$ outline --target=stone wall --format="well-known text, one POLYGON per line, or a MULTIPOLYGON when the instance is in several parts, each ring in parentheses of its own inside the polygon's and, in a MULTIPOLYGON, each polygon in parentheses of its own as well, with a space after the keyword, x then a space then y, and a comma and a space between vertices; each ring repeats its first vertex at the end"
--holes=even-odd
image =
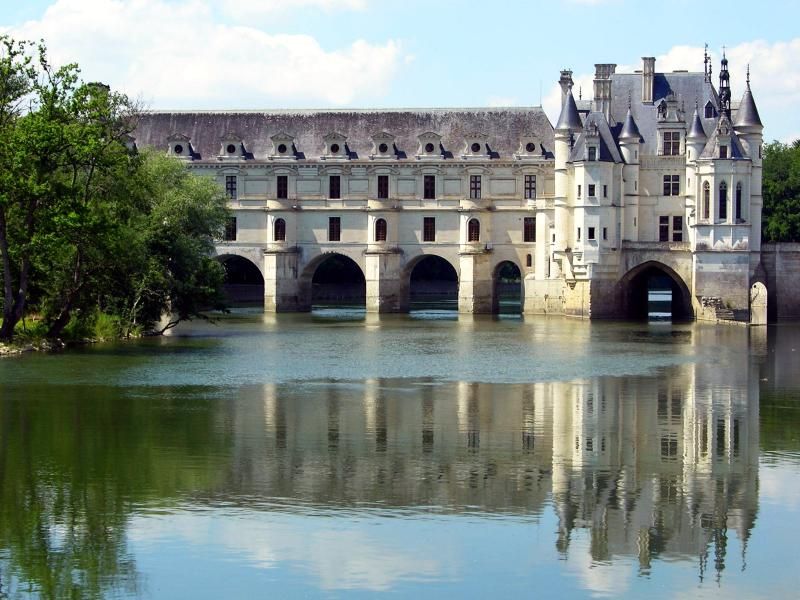
POLYGON ((762 244, 762 263, 766 272, 767 279, 766 283, 768 291, 768 310, 770 321, 800 320, 800 244, 794 243, 762 244))

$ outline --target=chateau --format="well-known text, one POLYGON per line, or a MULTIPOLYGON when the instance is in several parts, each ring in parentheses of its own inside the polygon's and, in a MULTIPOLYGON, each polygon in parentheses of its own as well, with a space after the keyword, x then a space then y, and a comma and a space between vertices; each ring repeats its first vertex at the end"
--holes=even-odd
POLYGON ((457 274, 459 312, 480 313, 497 310, 499 272, 509 262, 519 270, 522 282, 522 312, 601 318, 641 316, 655 283, 671 290, 672 316, 765 323, 767 279, 761 256, 762 124, 749 84, 739 104, 732 102, 727 59, 723 57, 716 89, 708 59, 703 73, 656 72, 655 58, 645 57, 640 71, 617 74, 615 64, 596 64, 593 100, 575 99, 571 71, 561 71, 562 108, 555 128, 540 107, 513 108, 349 110, 289 110, 218 112, 149 112, 142 117, 136 133, 136 144, 160 148, 184 161, 193 172, 215 178, 225 189, 235 216, 216 249, 222 261, 234 256, 253 262, 263 278, 265 311, 309 311, 314 273, 333 254, 350 258, 364 274, 368 312, 400 312, 408 309, 411 274, 420 262, 434 255, 450 264, 457 274))

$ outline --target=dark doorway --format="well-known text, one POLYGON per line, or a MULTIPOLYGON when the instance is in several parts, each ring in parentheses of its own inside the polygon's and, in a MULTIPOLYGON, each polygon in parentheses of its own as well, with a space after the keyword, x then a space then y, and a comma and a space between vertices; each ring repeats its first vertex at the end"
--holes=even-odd
POLYGON ((311 302, 313 308, 336 306, 352 306, 365 307, 366 285, 364 274, 357 263, 344 255, 336 254, 330 254, 319 264, 314 272, 312 280, 312 295, 311 302))
POLYGON ((498 264, 494 272, 493 282, 494 284, 493 307, 493 312, 499 314, 521 314, 522 310, 523 290, 521 272, 518 266, 514 263, 510 261, 505 261, 498 264))
POLYGON ((689 290, 665 268, 652 263, 641 268, 627 280, 626 315, 628 319, 647 321, 682 321, 691 320, 693 316, 690 304, 689 290))
POLYGON ((225 279, 224 290, 228 304, 233 307, 256 306, 263 306, 264 298, 264 279, 258 267, 248 259, 234 255, 227 255, 219 258, 225 270, 225 279))
POLYGON ((458 275, 455 269, 447 260, 435 255, 429 255, 420 259, 413 268, 410 274, 409 294, 410 310, 458 310, 458 275))

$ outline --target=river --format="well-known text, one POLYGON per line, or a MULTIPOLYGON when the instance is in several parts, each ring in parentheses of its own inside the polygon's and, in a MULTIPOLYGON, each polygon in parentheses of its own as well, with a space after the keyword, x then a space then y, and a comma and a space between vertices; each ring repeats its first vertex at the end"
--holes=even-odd
POLYGON ((562 318, 470 317, 433 309, 405 315, 373 316, 354 309, 331 308, 304 315, 266 315, 243 309, 212 323, 183 324, 169 337, 89 346, 55 354, 32 354, 0 360, 0 597, 220 598, 371 597, 377 594, 416 598, 557 597, 670 597, 796 598, 800 556, 795 547, 800 515, 800 326, 749 328, 686 323, 592 323, 562 318))

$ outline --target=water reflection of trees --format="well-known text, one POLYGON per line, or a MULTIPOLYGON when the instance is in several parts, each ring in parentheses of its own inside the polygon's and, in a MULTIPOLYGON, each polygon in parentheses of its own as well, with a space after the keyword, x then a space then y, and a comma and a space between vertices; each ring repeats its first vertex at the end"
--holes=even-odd
POLYGON ((52 397, 53 387, 5 389, 0 408, 0 597, 30 595, 54 598, 104 597, 111 590, 139 596, 142 591, 134 559, 127 547, 127 530, 134 506, 153 504, 162 507, 199 488, 208 489, 221 469, 214 451, 220 440, 213 434, 213 412, 198 410, 199 398, 181 398, 181 391, 163 390, 164 398, 120 398, 118 390, 80 387, 59 387, 57 399, 52 397), (186 469, 189 456, 199 468, 186 469))

